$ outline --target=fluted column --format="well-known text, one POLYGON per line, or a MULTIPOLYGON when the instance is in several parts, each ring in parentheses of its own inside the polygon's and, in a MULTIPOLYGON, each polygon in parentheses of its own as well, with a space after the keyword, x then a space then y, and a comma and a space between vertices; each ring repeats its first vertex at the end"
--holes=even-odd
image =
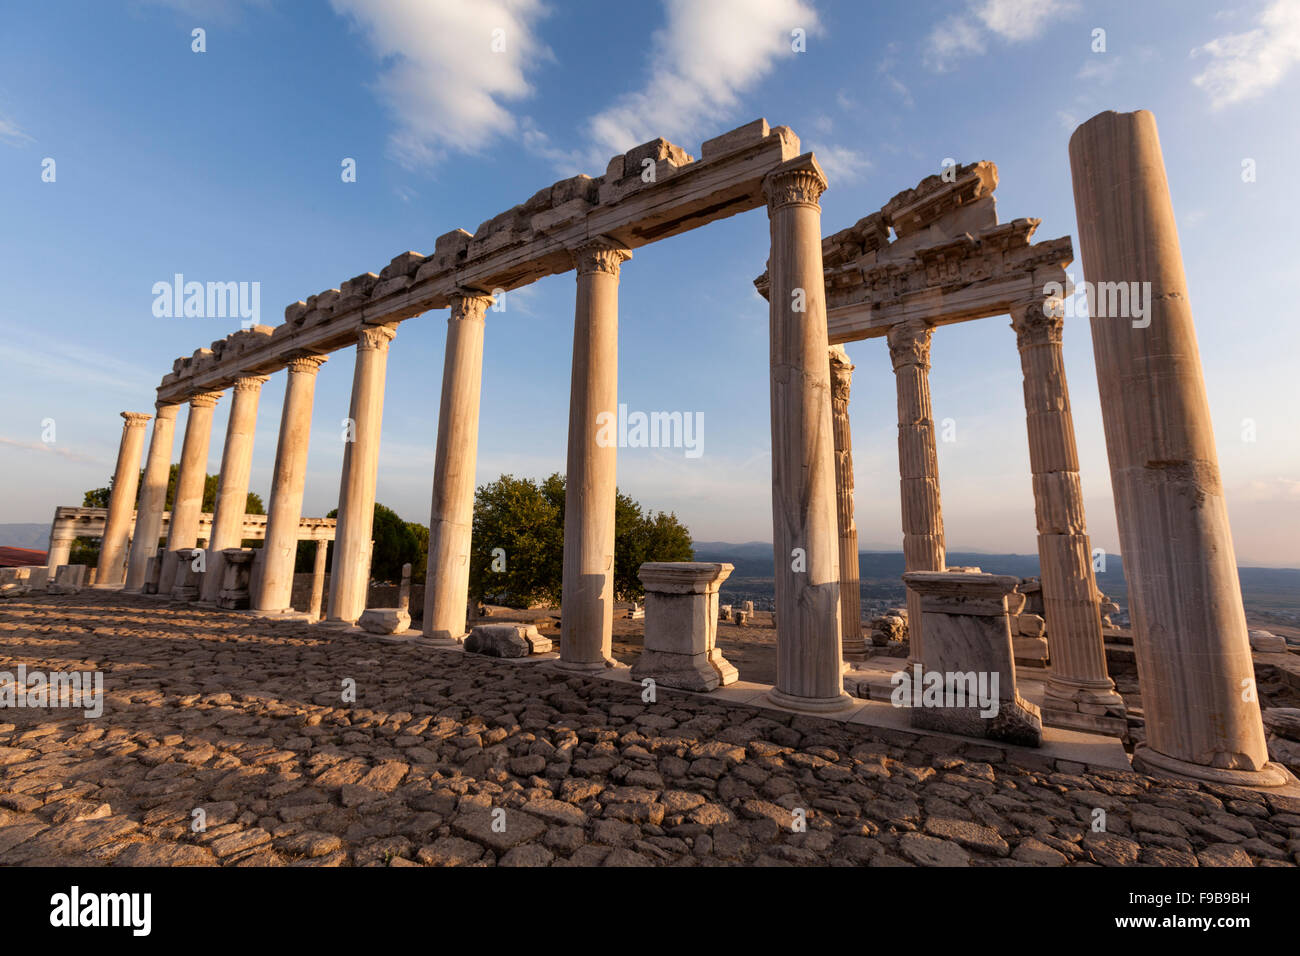
POLYGON ((308 612, 309 618, 313 621, 319 620, 321 613, 329 540, 319 539, 315 543, 315 549, 310 602, 308 612))
POLYGON ((349 416, 353 425, 352 440, 345 445, 327 621, 336 624, 353 624, 365 609, 371 553, 371 541, 388 350, 397 330, 390 326, 370 326, 359 331, 349 416))
MULTIPOLYGON (((905 571, 945 571, 946 563, 934 426, 929 382, 930 352, 932 329, 921 320, 911 319, 889 327, 888 343, 896 380, 899 429, 898 438, 905 571)), ((909 645, 909 662, 924 664, 921 602, 918 594, 908 587, 907 594, 909 645)))
POLYGON ((765 176, 763 188, 768 208, 771 242, 769 274, 770 388, 772 440, 772 487, 777 635, 777 680, 769 699, 781 706, 822 713, 852 705, 843 688, 839 544, 836 499, 835 440, 832 423, 826 306, 821 248, 820 197, 828 183, 810 152, 785 163, 765 176))
POLYGON ((465 635, 469 577, 469 562, 475 488, 475 475, 481 387, 485 310, 493 301, 490 296, 468 292, 452 296, 445 351, 432 498, 423 621, 423 636, 458 639, 465 635))
POLYGON ((207 602, 215 602, 222 588, 224 549, 241 547, 242 539, 241 533, 246 509, 253 447, 260 393, 268 376, 249 375, 237 379, 234 386, 210 535, 207 544, 206 573, 203 579, 201 598, 207 602))
POLYGON ((832 345, 829 350, 832 414, 834 437, 837 517, 839 537, 840 601, 842 649, 845 660, 864 660, 867 653, 867 644, 862 634, 858 537, 855 518, 854 479, 850 422, 848 409, 852 376, 854 369, 842 347, 832 345))
POLYGON ((189 410, 170 520, 166 547, 158 591, 159 595, 170 595, 175 582, 176 568, 175 550, 183 548, 194 548, 197 544, 210 440, 213 411, 220 397, 220 391, 193 394, 189 400, 189 410))
POLYGON ((1093 344, 1146 726, 1145 743, 1134 752, 1135 767, 1245 785, 1279 785, 1290 776, 1268 758, 1233 545, 1177 231, 1154 116, 1140 112, 1098 114, 1074 132, 1069 148, 1084 270, 1089 284, 1124 283, 1146 301, 1145 314, 1106 316, 1090 308, 1093 344))
POLYGON ((156 554, 161 533, 161 526, 170 474, 171 457, 174 443, 175 422, 179 404, 156 404, 156 411, 131 543, 127 574, 124 591, 139 592, 144 584, 148 559, 156 554))
POLYGON ((107 516, 102 538, 96 578, 96 588, 120 587, 124 581, 128 540, 135 508, 145 427, 152 416, 144 413, 121 412, 124 423, 112 486, 107 516))
POLYGON ((47 557, 47 566, 49 570, 49 580, 52 584, 58 568, 67 564, 71 548, 76 536, 65 524, 56 520, 52 525, 47 557))
POLYGON ((602 237, 574 251, 577 284, 567 457, 561 625, 561 666, 579 670, 600 670, 612 665, 613 564, 616 490, 617 436, 610 433, 610 415, 617 419, 618 287, 621 263, 631 258, 631 251, 602 237))
POLYGON ((1021 359, 1043 595, 1051 662, 1043 708, 1048 719, 1056 712, 1123 718, 1126 710, 1107 672, 1099 602, 1085 517, 1073 423, 1062 351, 1063 310, 1060 301, 1040 298, 1014 305, 1010 312, 1021 359))
POLYGON ((293 577, 301 517, 316 379, 320 367, 326 360, 326 356, 308 355, 291 359, 286 366, 287 378, 269 501, 268 518, 260 572, 252 598, 252 609, 262 613, 277 613, 291 610, 293 577))

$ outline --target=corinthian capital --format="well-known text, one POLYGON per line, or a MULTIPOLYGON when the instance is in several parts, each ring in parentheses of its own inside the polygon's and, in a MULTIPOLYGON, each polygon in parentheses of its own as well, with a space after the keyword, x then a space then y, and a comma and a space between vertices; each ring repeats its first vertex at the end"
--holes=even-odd
POLYGON ((819 208, 819 198, 828 186, 826 178, 812 153, 807 153, 777 167, 764 178, 762 188, 770 210, 774 210, 791 205, 807 205, 819 208))
POLYGON ((379 325, 377 326, 366 326, 360 329, 358 333, 357 346, 358 350, 374 350, 386 352, 397 331, 391 326, 379 325))
POLYGON ((237 391, 260 391, 261 387, 269 380, 269 376, 255 375, 245 375, 235 380, 233 388, 237 391))
POLYGON ((890 326, 887 337, 892 363, 895 371, 907 365, 915 365, 928 369, 930 365, 930 352, 932 328, 920 319, 908 319, 890 326))
POLYGON ((1063 308, 1060 298, 1035 298, 1031 300, 1013 305, 1010 311, 1012 320, 1011 327, 1016 331, 1018 347, 1022 349, 1030 346, 1061 343, 1063 327, 1063 308))
POLYGON ((321 355, 301 355, 290 359, 285 366, 290 373, 306 373, 314 375, 327 360, 327 356, 321 355))
POLYGON ((189 403, 192 409, 197 408, 211 408, 216 406, 222 394, 220 391, 211 391, 209 392, 200 392, 192 394, 189 398, 189 403))
POLYGON ((629 260, 632 256, 631 251, 615 241, 606 237, 600 237, 584 244, 573 250, 572 255, 578 275, 586 275, 596 273, 604 273, 618 278, 622 262, 629 260))
POLYGON ((450 296, 451 314, 450 318, 456 320, 470 320, 483 321, 486 309, 494 303, 494 298, 490 295, 470 289, 458 290, 450 296))
POLYGON ((120 416, 125 420, 124 428, 139 427, 143 427, 151 420, 152 416, 146 413, 130 412, 123 411, 120 416))
POLYGON ((855 366, 850 362, 846 353, 841 346, 830 346, 829 351, 831 393, 833 402, 842 402, 845 406, 849 402, 852 376, 855 366))

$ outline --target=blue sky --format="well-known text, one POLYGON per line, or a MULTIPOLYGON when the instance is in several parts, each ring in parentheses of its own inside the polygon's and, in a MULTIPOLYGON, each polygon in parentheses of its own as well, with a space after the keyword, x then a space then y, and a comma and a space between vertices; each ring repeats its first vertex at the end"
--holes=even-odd
MULTIPOLYGON (((40 522, 109 478, 125 410, 152 411, 155 386, 174 360, 236 329, 237 319, 154 317, 152 285, 182 272, 189 280, 260 282, 262 323, 280 323, 284 306, 412 250, 430 254, 438 234, 476 225, 576 171, 600 176, 609 156, 661 134, 698 157, 700 141, 761 116, 793 128, 818 156, 832 184, 822 200, 825 233, 846 227, 952 159, 998 163, 1000 218, 1042 217, 1039 238, 1076 235, 1066 142, 1075 126, 1101 110, 1152 109, 1160 127, 1190 286, 1238 556, 1242 563, 1300 566, 1300 330, 1284 295, 1297 260, 1293 158, 1300 153, 1300 1, 1077 3, 1031 0, 865 3, 824 0, 719 0, 713 3, 481 2, 51 2, 11 8, 0 41, 0 343, 0 522, 40 522), (357 182, 341 181, 343 159, 356 160, 357 182), (791 51, 791 30, 806 31, 806 52, 791 51), (192 52, 194 28, 206 30, 206 52, 192 52), (55 160, 55 182, 41 181, 44 159, 55 160), (1105 29, 1105 52, 1093 52, 1095 29, 1105 29)), ((694 459, 675 449, 621 449, 618 485, 650 507, 676 511, 699 540, 770 540, 767 306, 751 288, 767 257, 767 222, 761 209, 640 250, 623 266, 620 306, 620 399, 632 409, 704 413, 704 454, 694 459)), ((934 415, 956 420, 956 441, 938 446, 949 548, 1033 552, 1034 520, 1018 356, 1006 317, 938 329, 933 342, 934 415)), ((488 313, 478 481, 507 472, 538 477, 564 468, 574 285, 571 272, 510 295, 505 313, 488 313)), ((403 322, 390 354, 378 497, 408 519, 428 522, 446 312, 403 322)), ((894 380, 883 341, 849 344, 856 370, 852 406, 859 534, 864 547, 900 546, 894 380)), ((1077 319, 1066 325, 1065 348, 1093 546, 1118 550, 1089 332, 1077 319)), ((335 508, 353 358, 339 351, 320 371, 305 504, 312 515, 335 508)), ((252 489, 268 493, 285 377, 277 374, 263 390, 252 489)), ((218 405, 208 470, 217 472, 230 396, 218 405)))

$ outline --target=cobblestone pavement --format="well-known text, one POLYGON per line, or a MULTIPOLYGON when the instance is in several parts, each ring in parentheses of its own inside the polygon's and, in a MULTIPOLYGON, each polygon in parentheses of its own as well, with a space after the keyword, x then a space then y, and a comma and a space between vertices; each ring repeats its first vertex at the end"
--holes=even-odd
POLYGON ((1300 860, 1300 800, 1235 788, 1167 782, 969 743, 763 711, 660 690, 657 703, 642 704, 639 686, 567 676, 544 664, 503 662, 359 635, 94 591, 0 601, 0 671, 102 669, 106 702, 103 717, 89 720, 79 709, 0 709, 0 864, 447 865, 1133 865, 1293 865, 1300 860), (346 678, 356 681, 356 704, 340 699, 346 678), (194 810, 202 808, 207 829, 193 833, 194 810), (1098 812, 1105 813, 1105 833, 1091 828, 1098 812), (807 831, 791 829, 801 815, 807 831))

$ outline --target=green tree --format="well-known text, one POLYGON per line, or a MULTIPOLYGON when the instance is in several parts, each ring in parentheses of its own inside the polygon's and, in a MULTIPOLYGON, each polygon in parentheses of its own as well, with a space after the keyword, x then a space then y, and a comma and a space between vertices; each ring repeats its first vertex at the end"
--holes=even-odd
MULTIPOLYGON (((409 562, 412 566, 411 579, 414 584, 423 580, 427 563, 428 530, 425 526, 405 521, 391 509, 377 502, 374 507, 371 538, 373 542, 370 575, 372 581, 389 584, 400 584, 402 566, 409 562)), ((311 572, 314 567, 315 541, 299 541, 295 562, 295 571, 299 573, 311 572)), ((334 560, 334 542, 330 541, 327 557, 327 568, 332 569, 334 560)), ((325 517, 337 518, 338 508, 330 511, 325 517)))
MULTIPOLYGON (((470 591, 478 599, 492 598, 515 606, 543 602, 558 604, 561 599, 565 485, 565 476, 554 474, 540 482, 508 475, 477 489, 471 547, 470 591)), ((673 513, 647 512, 630 497, 617 492, 615 522, 614 588, 617 599, 635 600, 645 593, 635 572, 646 561, 690 561, 693 556, 691 537, 673 513)))

